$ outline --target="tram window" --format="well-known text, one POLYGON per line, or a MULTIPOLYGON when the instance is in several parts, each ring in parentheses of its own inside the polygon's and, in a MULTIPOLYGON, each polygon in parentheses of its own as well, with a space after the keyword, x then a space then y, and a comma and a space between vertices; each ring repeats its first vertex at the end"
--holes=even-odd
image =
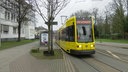
POLYGON ((62 34, 61 39, 64 40, 64 36, 63 38, 64 34, 64 30, 62 30, 62 34))
POLYGON ((67 30, 68 33, 68 37, 69 35, 68 41, 74 41, 75 39, 75 38, 74 34, 75 36, 74 31, 74 25, 68 27, 68 32, 67 30))
POLYGON ((63 36, 63 40, 67 39, 66 38, 66 29, 62 30, 64 31, 63 36))
POLYGON ((66 34, 65 41, 68 41, 69 40, 68 29, 67 27, 66 30, 66 34))
POLYGON ((86 30, 84 26, 82 27, 83 31, 83 35, 86 35, 86 30))
POLYGON ((63 40, 62 37, 63 39, 62 35, 63 37, 62 32, 61 30, 60 35, 60 40, 63 40))
POLYGON ((60 39, 60 31, 59 33, 59 41, 60 39))
POLYGON ((66 29, 63 29, 61 33, 61 37, 60 35, 61 39, 61 40, 65 41, 66 39, 66 29))
POLYGON ((77 33, 78 31, 77 35, 78 39, 77 38, 78 42, 92 42, 93 41, 92 34, 92 30, 91 25, 77 25, 77 33))

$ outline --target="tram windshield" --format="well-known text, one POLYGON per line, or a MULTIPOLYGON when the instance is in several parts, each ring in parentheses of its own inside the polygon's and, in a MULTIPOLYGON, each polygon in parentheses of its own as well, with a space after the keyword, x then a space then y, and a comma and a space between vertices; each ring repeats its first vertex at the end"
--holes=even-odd
POLYGON ((78 42, 92 42, 93 41, 92 32, 92 25, 90 24, 78 24, 77 27, 77 38, 78 42))

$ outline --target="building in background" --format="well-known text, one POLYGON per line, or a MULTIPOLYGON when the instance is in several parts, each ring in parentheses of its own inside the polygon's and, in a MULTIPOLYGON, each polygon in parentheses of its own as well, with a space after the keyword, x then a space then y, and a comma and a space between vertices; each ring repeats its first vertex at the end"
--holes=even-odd
POLYGON ((35 39, 35 33, 36 35, 35 28, 36 26, 35 15, 34 11, 32 11, 28 14, 30 15, 27 15, 29 19, 30 18, 30 20, 28 20, 25 24, 25 39, 35 39))
MULTIPOLYGON (((8 41, 17 40, 18 36, 18 24, 16 18, 16 14, 11 12, 12 11, 8 11, 7 9, 0 6, 0 37, 1 41, 8 41)), ((32 22, 36 19, 34 19, 35 13, 33 11, 28 14, 30 15, 26 15, 30 18, 28 19, 33 19, 25 22, 24 23, 23 25, 22 23, 21 30, 21 38, 24 39, 34 39, 35 37, 35 22, 32 22)), ((3 0, 1 1, 0 2, 1 5, 2 1, 5 1, 7 4, 7 6, 11 7, 9 3, 9 2, 13 0, 3 0)))

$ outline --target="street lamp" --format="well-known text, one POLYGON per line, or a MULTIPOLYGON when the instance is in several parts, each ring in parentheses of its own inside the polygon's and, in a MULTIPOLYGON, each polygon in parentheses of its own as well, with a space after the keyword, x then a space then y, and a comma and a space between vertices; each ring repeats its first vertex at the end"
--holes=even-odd
POLYGON ((67 19, 67 16, 63 15, 61 17, 61 22, 63 26, 63 22, 67 19), (62 19, 65 18, 65 20, 62 19))
POLYGON ((0 23, 0 46, 1 48, 1 35, 2 29, 1 28, 2 28, 0 23))
POLYGON ((128 15, 128 0, 127 1, 127 17, 128 15))

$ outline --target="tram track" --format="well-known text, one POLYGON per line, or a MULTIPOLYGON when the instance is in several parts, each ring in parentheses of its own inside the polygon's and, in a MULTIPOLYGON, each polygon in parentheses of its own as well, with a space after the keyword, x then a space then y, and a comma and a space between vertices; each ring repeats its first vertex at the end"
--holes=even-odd
POLYGON ((75 69, 78 71, 76 72, 103 72, 101 71, 90 63, 85 61, 84 59, 80 58, 77 56, 72 55, 68 55, 68 58, 69 56, 72 63, 73 64, 75 69))
MULTIPOLYGON (((81 65, 81 63, 75 64, 77 63, 73 61, 76 60, 82 61, 81 59, 72 55, 67 54, 67 53, 60 48, 63 54, 63 57, 65 61, 65 63, 67 67, 67 72, 82 72, 78 70, 80 69, 75 65, 79 65, 77 64, 81 65)), ((92 64, 87 63, 89 66, 93 68, 92 71, 93 72, 102 72, 100 71, 94 67, 92 66, 90 65, 92 64)), ((60 47, 56 44, 54 44, 58 46, 56 47, 60 47)), ((86 65, 85 63, 84 65, 86 65)), ((83 61, 83 62, 84 62, 85 61, 83 61)))
POLYGON ((98 53, 98 55, 97 54, 90 58, 89 56, 89 58, 87 57, 83 58, 85 57, 80 57, 79 59, 79 56, 70 55, 66 53, 62 50, 63 54, 64 54, 64 58, 66 63, 65 63, 67 67, 67 72, 71 72, 69 71, 74 72, 121 72, 125 70, 118 68, 120 67, 116 67, 116 66, 111 64, 111 63, 104 62, 103 60, 100 60, 100 58, 96 56, 101 56, 100 55, 104 57, 108 56, 107 57, 115 60, 115 59, 123 62, 127 62, 125 61, 123 61, 119 59, 115 58, 110 54, 105 51, 104 51, 97 49, 96 53, 98 53))
MULTIPOLYGON (((75 63, 79 62, 77 61, 82 62, 78 64, 83 64, 83 65, 80 65, 83 66, 84 64, 84 67, 88 66, 86 67, 90 68, 91 66, 92 69, 93 70, 88 72, 122 72, 122 71, 106 63, 99 60, 94 57, 91 56, 87 57, 89 56, 82 57, 74 56, 70 55, 72 56, 69 55, 71 59, 71 61, 73 64, 74 66, 75 64, 75 68, 77 68, 77 66, 76 65, 80 66, 77 64, 75 63), (76 61, 73 60, 78 60, 76 61)), ((84 71, 80 71, 78 72, 82 72, 84 71)), ((81 70, 79 69, 77 69, 77 70, 81 70)))
POLYGON ((122 72, 120 70, 110 65, 99 60, 93 57, 94 58, 85 58, 87 59, 81 58, 81 60, 89 65, 99 72, 122 72))
POLYGON ((112 55, 111 53, 107 53, 107 51, 99 49, 98 48, 96 52, 101 54, 112 58, 123 62, 128 63, 128 59, 123 58, 122 56, 127 57, 128 57, 128 55, 123 54, 115 52, 112 52, 112 55))
POLYGON ((83 59, 81 59, 82 61, 86 63, 97 71, 100 72, 101 72, 101 71, 90 63, 83 59))

